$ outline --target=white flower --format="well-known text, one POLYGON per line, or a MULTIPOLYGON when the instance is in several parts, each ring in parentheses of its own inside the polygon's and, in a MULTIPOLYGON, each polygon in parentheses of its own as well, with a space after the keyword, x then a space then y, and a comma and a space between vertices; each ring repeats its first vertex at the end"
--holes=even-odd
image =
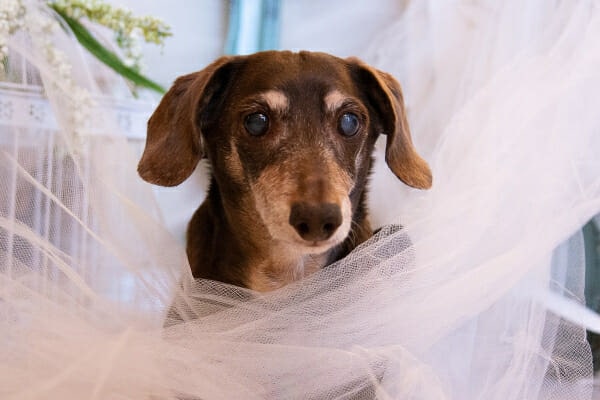
POLYGON ((144 37, 142 29, 138 27, 134 27, 129 33, 129 36, 135 43, 139 45, 139 40, 140 40, 144 37))
MULTIPOLYGON (((24 25, 23 21, 25 13, 25 9, 21 1, 22 0, 3 0, 0 4, 0 62, 8 55, 8 49, 7 44, 10 35, 24 25)), ((0 64, 0 71, 3 67, 3 64, 0 64)))

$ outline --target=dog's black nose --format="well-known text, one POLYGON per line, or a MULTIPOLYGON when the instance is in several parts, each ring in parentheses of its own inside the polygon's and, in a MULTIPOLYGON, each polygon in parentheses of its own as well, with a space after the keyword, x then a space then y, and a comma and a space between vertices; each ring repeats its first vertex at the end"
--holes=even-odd
POLYGON ((303 239, 307 241, 318 241, 325 240, 331 237, 337 229, 342 224, 342 216, 340 207, 336 204, 328 203, 314 205, 302 202, 292 204, 290 215, 289 222, 303 239))

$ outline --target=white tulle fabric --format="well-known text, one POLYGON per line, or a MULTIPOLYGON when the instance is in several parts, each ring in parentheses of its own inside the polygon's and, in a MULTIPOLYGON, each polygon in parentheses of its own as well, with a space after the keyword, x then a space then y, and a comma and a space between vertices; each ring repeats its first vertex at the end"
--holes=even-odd
MULTIPOLYGON (((70 127, 64 92, 32 41, 18 35, 9 42, 12 60, 24 58, 39 72, 57 122, 55 129, 37 125, 29 120, 0 119, 0 397, 4 399, 224 399, 591 399, 593 389, 591 356, 584 327, 599 329, 597 316, 582 309, 584 265, 580 227, 600 210, 600 120, 597 109, 600 98, 600 8, 596 1, 410 2, 397 24, 383 30, 379 40, 361 56, 403 82, 415 144, 434 169, 434 189, 424 192, 406 189, 378 162, 371 192, 374 217, 387 226, 347 258, 299 282, 266 295, 212 282, 191 280, 182 246, 167 232, 155 208, 150 188, 135 175, 136 156, 111 108, 93 107, 93 113, 102 115, 87 136, 70 127)), ((66 53, 83 76, 109 76, 79 56, 64 39, 66 53)), ((77 79, 93 94, 103 94, 97 80, 77 79)))

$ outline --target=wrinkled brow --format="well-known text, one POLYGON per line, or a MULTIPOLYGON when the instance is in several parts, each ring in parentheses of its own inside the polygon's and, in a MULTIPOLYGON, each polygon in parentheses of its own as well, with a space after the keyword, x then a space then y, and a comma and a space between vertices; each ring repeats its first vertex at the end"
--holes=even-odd
POLYGON ((264 92, 259 95, 259 99, 265 102, 271 110, 279 112, 284 112, 288 110, 289 104, 289 100, 285 93, 281 91, 277 90, 269 90, 264 92))
POLYGON ((349 96, 347 96, 338 90, 331 90, 324 98, 325 111, 329 112, 333 112, 342 106, 349 98, 349 96))

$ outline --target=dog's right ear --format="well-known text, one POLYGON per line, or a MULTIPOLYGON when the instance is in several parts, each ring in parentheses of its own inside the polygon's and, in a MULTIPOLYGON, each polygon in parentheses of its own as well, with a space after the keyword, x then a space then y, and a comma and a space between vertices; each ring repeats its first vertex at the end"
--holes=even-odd
POLYGON ((179 184, 189 177, 196 167, 203 154, 202 141, 199 123, 199 118, 202 108, 206 107, 224 79, 223 74, 224 66, 228 65, 234 57, 221 57, 201 71, 189 74, 178 78, 170 89, 164 96, 148 122, 146 143, 144 151, 138 165, 138 173, 145 180, 156 185, 167 186, 174 186, 179 184))
POLYGON ((349 62, 358 72, 359 81, 368 88, 367 92, 371 102, 375 107, 383 124, 382 131, 387 137, 385 159, 392 172, 402 181, 409 186, 420 189, 429 189, 432 185, 432 173, 427 163, 417 152, 413 145, 406 115, 402 93, 399 83, 390 75, 367 65, 355 58, 349 58, 349 62))

